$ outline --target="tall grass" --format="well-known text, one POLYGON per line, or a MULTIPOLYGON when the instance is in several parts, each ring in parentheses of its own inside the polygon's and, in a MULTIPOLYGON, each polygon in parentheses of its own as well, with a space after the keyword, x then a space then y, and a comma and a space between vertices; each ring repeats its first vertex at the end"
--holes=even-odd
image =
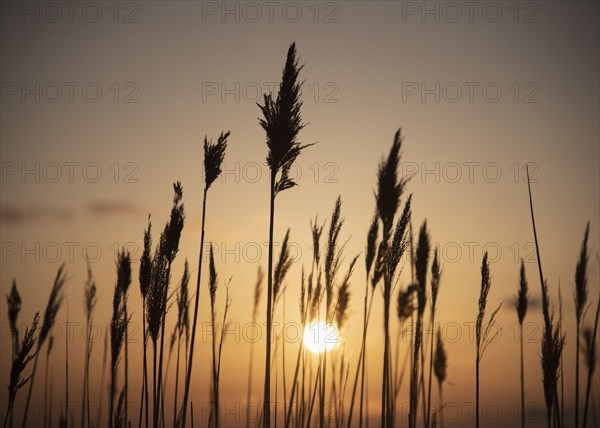
POLYGON ((46 359, 44 379, 44 404, 43 425, 44 427, 49 426, 48 411, 49 404, 48 399, 48 378, 51 352, 55 341, 55 337, 51 335, 48 340, 46 355, 46 359))
POLYGON ((117 268, 117 280, 114 288, 113 297, 113 309, 110 327, 111 355, 111 371, 109 413, 109 427, 121 427, 123 423, 121 414, 124 410, 120 401, 125 399, 126 391, 126 387, 124 386, 119 396, 117 404, 117 408, 115 411, 115 401, 117 389, 118 364, 121 358, 121 353, 126 337, 126 331, 128 327, 128 321, 126 310, 127 293, 131 280, 131 264, 130 255, 127 251, 123 250, 118 253, 117 268))
MULTIPOLYGON (((313 286, 313 277, 315 269, 319 270, 320 254, 320 240, 324 227, 318 225, 318 217, 316 217, 313 223, 311 219, 311 232, 313 247, 313 252, 311 264, 311 269, 308 280, 308 288, 306 285, 304 269, 302 267, 301 284, 300 309, 301 331, 304 332, 310 319, 311 321, 317 312, 318 302, 318 295, 316 300, 312 297, 320 292, 314 293, 313 286)), ((302 365, 301 398, 297 400, 296 413, 296 424, 299 426, 304 426, 306 409, 305 402, 305 351, 304 342, 302 339, 298 350, 288 409, 285 422, 285 428, 290 427, 292 413, 291 411, 294 401, 294 396, 300 396, 300 392, 295 392, 299 389, 298 379, 300 368, 302 365)))
POLYGON ((167 308, 168 294, 171 276, 172 265, 179 249, 179 242, 185 219, 185 211, 183 203, 183 189, 180 182, 176 182, 173 186, 174 190, 174 195, 170 218, 161 235, 158 254, 158 258, 155 262, 161 265, 159 278, 161 283, 159 287, 161 292, 160 299, 161 314, 160 315, 160 351, 158 371, 158 387, 156 392, 157 396, 156 401, 157 405, 154 409, 154 420, 155 428, 158 427, 159 410, 163 405, 164 398, 162 389, 163 377, 164 345, 167 308))
POLYGON ((598 327, 600 315, 600 292, 598 293, 598 300, 591 338, 591 343, 586 344, 587 348, 586 353, 589 361, 588 366, 588 373, 586 385, 586 392, 583 419, 583 428, 586 428, 591 386, 592 379, 597 365, 598 355, 598 351, 596 347, 598 334, 598 327))
POLYGON ((198 260, 198 270, 196 286, 194 310, 189 350, 189 354, 187 358, 187 366, 185 374, 185 381, 184 392, 181 415, 181 426, 186 427, 187 404, 189 399, 189 392, 193 367, 193 360, 199 304, 203 251, 204 247, 205 227, 207 194, 209 189, 221 173, 221 166, 224 158, 230 132, 221 132, 217 142, 213 144, 212 140, 204 139, 204 172, 205 184, 203 192, 201 229, 199 259, 198 260))
POLYGON ((22 300, 18 291, 16 283, 16 280, 13 280, 10 292, 10 294, 6 296, 8 309, 8 315, 11 338, 12 350, 12 360, 14 361, 20 351, 19 346, 19 331, 17 325, 18 316, 21 309, 22 300))
POLYGON ((574 295, 576 319, 576 358, 575 381, 575 428, 579 428, 579 369, 581 333, 580 333, 582 320, 586 306, 588 297, 587 278, 587 265, 589 257, 587 247, 589 232, 589 221, 584 232, 584 237, 578 262, 577 263, 575 275, 575 286, 574 295))
POLYGON ((476 390, 476 407, 475 411, 476 423, 476 427, 479 428, 480 424, 480 362, 488 346, 492 344, 502 329, 496 327, 495 318, 501 307, 501 304, 493 311, 488 321, 484 320, 488 297, 489 292, 491 288, 491 277, 489 267, 488 254, 486 250, 483 257, 481 268, 481 283, 479 300, 478 305, 478 314, 476 320, 476 390))
POLYGON ((366 272, 364 306, 363 304, 362 340, 352 391, 349 411, 348 416, 347 428, 351 427, 359 373, 361 377, 360 407, 359 414, 359 426, 362 426, 362 415, 364 387, 365 360, 367 328, 367 323, 372 305, 374 293, 371 293, 370 303, 368 306, 369 294, 369 289, 372 288, 369 279, 374 260, 376 255, 379 224, 379 219, 376 211, 373 217, 373 219, 367 235, 367 243, 365 255, 365 268, 366 272))
POLYGON ((530 209, 534 238, 541 289, 542 299, 542 307, 544 323, 541 346, 541 361, 546 412, 547 427, 550 428, 551 424, 552 409, 555 404, 558 409, 556 401, 558 372, 561 362, 562 353, 565 341, 565 338, 561 330, 561 326, 560 319, 555 327, 548 291, 548 285, 544 278, 543 273, 535 220, 528 166, 526 164, 526 171, 528 187, 530 209))
POLYGON ((431 291, 432 295, 431 300, 431 329, 430 358, 427 405, 427 416, 425 426, 430 427, 431 407, 431 395, 433 364, 434 337, 435 325, 435 319, 437 298, 439 290, 441 278, 441 268, 439 262, 439 251, 436 249, 431 269, 431 291))
POLYGON ((86 320, 85 329, 85 349, 84 353, 85 357, 83 381, 81 415, 80 426, 85 427, 86 422, 88 427, 91 427, 90 416, 89 392, 90 388, 89 381, 89 365, 92 349, 91 330, 94 310, 97 302, 97 288, 94 280, 89 262, 87 270, 88 274, 84 287, 84 311, 86 320))
MULTIPOLYGON (((250 428, 250 414, 249 414, 252 397, 252 378, 254 363, 253 365, 254 353, 254 341, 251 341, 250 346, 249 358, 248 379, 246 409, 246 428, 250 428)), ((257 317, 260 300, 263 288, 264 273, 259 265, 257 276, 257 279, 255 283, 253 298, 252 324, 255 325, 257 317)))
POLYGON ((270 402, 272 322, 273 276, 273 235, 275 208, 275 199, 277 194, 296 185, 290 174, 290 169, 299 155, 308 145, 303 145, 297 141, 298 132, 304 127, 300 112, 302 104, 300 100, 301 84, 297 79, 301 68, 296 57, 296 48, 294 43, 289 47, 277 98, 273 98, 273 94, 264 94, 264 105, 259 105, 264 118, 258 120, 266 134, 268 150, 267 162, 270 169, 270 188, 269 241, 267 283, 267 303, 265 377, 263 409, 263 423, 265 427, 270 427, 270 402))
POLYGON ((523 337, 523 323, 527 312, 528 300, 528 286, 526 278, 524 262, 521 258, 520 275, 518 292, 515 301, 515 306, 517 311, 519 326, 520 358, 520 375, 521 397, 521 424, 522 428, 525 428, 525 398, 524 375, 524 360, 523 337))
MULTIPOLYGON (((32 372, 30 377, 28 393, 23 416, 22 428, 26 428, 35 377, 40 352, 49 334, 55 323, 56 319, 64 298, 63 289, 66 279, 64 271, 64 265, 61 265, 55 277, 46 308, 44 314, 43 320, 37 340, 37 347, 34 360, 32 372)), ((37 327, 37 322, 33 324, 37 327)))
POLYGON ((151 249, 152 245, 150 216, 148 216, 148 223, 144 233, 143 244, 144 248, 140 260, 139 275, 138 275, 141 297, 142 295, 142 319, 143 341, 142 385, 140 402, 139 423, 139 428, 142 426, 142 413, 145 408, 144 418, 146 428, 148 428, 149 420, 148 384, 147 353, 148 330, 146 324, 146 301, 152 280, 152 262, 151 249))
POLYGON ((186 258, 184 266, 184 270, 177 297, 178 316, 174 334, 176 334, 177 340, 177 349, 175 387, 173 409, 173 427, 177 427, 178 411, 179 374, 180 368, 180 353, 182 335, 185 337, 185 353, 184 358, 186 357, 189 345, 190 326, 189 311, 189 277, 189 266, 186 258))
POLYGON ((436 348, 433 365, 436 378, 438 382, 439 396, 439 415, 440 427, 443 428, 444 424, 443 413, 444 415, 443 392, 443 382, 445 381, 447 372, 447 353, 446 353, 442 337, 441 331, 438 329, 437 333, 436 348))
MULTIPOLYGON (((22 377, 27 367, 33 358, 37 359, 40 349, 38 345, 37 351, 33 351, 36 342, 35 335, 37 332, 39 320, 39 312, 36 312, 31 326, 27 327, 21 345, 17 344, 18 348, 15 355, 12 363, 9 383, 8 388, 8 404, 3 426, 6 428, 9 421, 12 428, 13 424, 13 407, 18 391, 33 379, 33 374, 25 378, 22 377)), ((11 308, 9 302, 9 312, 11 308)))
POLYGON ((183 203, 183 191, 181 183, 177 182, 173 184, 174 194, 170 217, 162 232, 152 260, 152 278, 147 295, 146 320, 149 334, 152 340, 153 348, 153 427, 158 428, 161 404, 161 392, 163 379, 162 375, 163 355, 168 293, 171 273, 171 266, 179 248, 179 241, 184 224, 185 214, 183 203), (160 337, 160 349, 158 341, 160 337))
MULTIPOLYGON (((418 405, 418 393, 419 375, 421 372, 419 365, 419 360, 423 339, 423 320, 427 297, 427 279, 428 263, 430 252, 430 238, 425 220, 420 229, 415 258, 416 285, 417 305, 417 315, 415 328, 410 390, 410 413, 409 415, 411 428, 416 428, 418 405)), ((426 403, 422 402, 425 410, 426 403)))
MULTIPOLYGON (((333 306, 333 300, 334 284, 338 274, 342 259, 342 254, 345 244, 340 244, 339 237, 344 220, 341 216, 341 198, 337 197, 329 226, 327 237, 323 270, 325 278, 325 322, 328 323, 333 317, 335 313, 333 306)), ((327 357, 328 353, 324 351, 322 354, 323 361, 321 371, 321 388, 319 414, 319 426, 322 428, 325 423, 325 410, 327 374, 327 357)))

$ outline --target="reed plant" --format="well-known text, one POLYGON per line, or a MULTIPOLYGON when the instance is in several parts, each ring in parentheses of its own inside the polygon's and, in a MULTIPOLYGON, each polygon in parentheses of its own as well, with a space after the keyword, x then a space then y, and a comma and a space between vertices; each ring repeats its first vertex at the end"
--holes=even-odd
POLYGON ((515 301, 515 306, 517 311, 519 326, 520 359, 520 375, 521 397, 521 424, 522 428, 525 428, 525 397, 524 374, 523 324, 527 312, 528 302, 528 284, 526 278, 525 268, 523 259, 521 259, 519 284, 518 291, 515 301))
POLYGON ((263 423, 264 427, 270 427, 270 407, 272 320, 273 282, 273 236, 275 209, 275 198, 281 192, 295 186, 295 182, 289 171, 299 155, 308 145, 298 142, 299 131, 304 127, 300 111, 302 104, 300 100, 302 82, 297 81, 302 66, 298 64, 295 43, 288 48, 287 56, 277 97, 270 93, 264 95, 263 105, 259 105, 263 116, 259 122, 266 134, 268 150, 267 163, 270 170, 270 189, 269 240, 267 282, 266 350, 265 361, 265 380, 263 406, 263 423))
POLYGON ((500 334, 501 328, 497 327, 495 320, 497 314, 501 307, 501 303, 490 315, 489 320, 485 321, 484 317, 488 299, 488 295, 491 288, 491 276, 489 267, 488 254, 486 250, 483 257, 481 268, 481 283, 477 317, 475 326, 476 342, 476 381, 476 407, 475 411, 476 427, 479 428, 480 424, 480 362, 488 346, 495 341, 496 337, 500 334))
MULTIPOLYGON (((44 314, 43 321, 37 339, 37 343, 33 365, 32 373, 29 379, 29 387, 23 417, 22 428, 26 428, 32 394, 39 356, 45 342, 48 338, 51 330, 55 324, 58 313, 64 299, 63 289, 66 279, 64 265, 61 265, 58 270, 53 283, 44 314)), ((37 327, 37 323, 33 324, 37 327)))
POLYGON ((579 428, 579 369, 581 334, 581 326, 588 299, 587 272, 587 267, 589 256, 587 246, 589 234, 589 221, 584 232, 584 237, 578 261, 576 267, 574 296, 576 320, 576 342, 575 387, 575 428, 579 428))
POLYGON ((190 339, 189 354, 187 358, 187 366, 185 374, 185 381, 181 415, 181 426, 186 427, 187 404, 189 399, 189 394, 191 379, 193 371, 193 359, 199 306, 200 290, 202 267, 204 244, 207 197, 208 192, 212 185, 221 174, 221 167, 224 159, 230 132, 221 132, 221 133, 215 144, 205 136, 204 142, 204 177, 205 185, 203 190, 200 247, 198 263, 198 270, 195 295, 194 311, 190 339))

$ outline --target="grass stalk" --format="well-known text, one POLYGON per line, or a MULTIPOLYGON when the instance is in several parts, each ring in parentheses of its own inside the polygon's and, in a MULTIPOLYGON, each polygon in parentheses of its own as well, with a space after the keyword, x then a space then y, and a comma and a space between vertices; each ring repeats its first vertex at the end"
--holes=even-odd
POLYGON ((54 280, 53 286, 51 291, 45 311, 42 325, 37 340, 37 349, 35 353, 34 362, 32 373, 29 379, 29 387, 24 412, 22 424, 22 428, 26 428, 29 414, 29 410, 39 355, 45 341, 55 323, 56 317, 63 301, 64 297, 63 290, 64 284, 66 280, 64 270, 64 265, 61 265, 54 280))
POLYGON ((206 205, 208 191, 221 172, 221 167, 225 154, 228 138, 231 132, 222 132, 215 145, 205 137, 204 142, 205 187, 203 192, 200 248, 198 264, 198 271, 196 287, 193 322, 192 321, 191 339, 189 349, 189 355, 187 359, 187 368, 185 374, 185 383, 182 407, 181 427, 185 428, 190 386, 193 367, 193 357, 195 345, 196 330, 199 306, 200 289, 202 268, 202 262, 205 233, 206 205))

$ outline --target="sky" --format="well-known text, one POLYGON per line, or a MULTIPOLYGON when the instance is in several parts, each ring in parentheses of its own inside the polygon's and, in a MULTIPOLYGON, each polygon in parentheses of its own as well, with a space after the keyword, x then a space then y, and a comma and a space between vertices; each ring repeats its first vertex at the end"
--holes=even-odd
MULTIPOLYGON (((435 246, 439 249, 443 270, 436 319, 447 343, 446 426, 469 426, 472 422, 475 384, 473 327, 477 311, 482 254, 489 251, 492 281, 488 308, 502 306, 497 319, 502 332, 482 360, 481 391, 485 426, 519 426, 519 352, 517 315, 513 303, 518 284, 519 260, 524 258, 532 299, 541 300, 530 215, 525 166, 529 163, 541 257, 555 306, 561 285, 566 335, 564 397, 574 394, 575 330, 573 295, 575 267, 586 223, 590 221, 589 301, 596 305, 599 290, 600 170, 599 7, 597 2, 399 2, 387 1, 287 2, 2 2, 1 57, 1 295, 7 295, 14 278, 23 300, 19 323, 23 332, 37 310, 43 312, 56 270, 65 262, 67 299, 57 318, 55 347, 48 367, 56 414, 64 404, 66 343, 69 347, 70 394, 77 421, 82 384, 84 337, 83 291, 88 257, 98 288, 91 384, 100 385, 105 326, 109 323, 117 252, 124 247, 132 252, 134 280, 130 291, 130 402, 137 409, 141 379, 141 299, 137 280, 144 228, 150 213, 155 234, 169 218, 173 182, 182 181, 186 216, 179 252, 173 266, 173 287, 181 279, 185 258, 189 259, 193 289, 196 283, 201 228, 203 177, 203 138, 216 139, 222 131, 232 131, 221 175, 208 194, 205 243, 213 242, 220 279, 231 280, 230 326, 223 349, 220 399, 230 411, 223 419, 223 426, 239 426, 245 406, 250 346, 252 303, 257 268, 267 269, 269 186, 265 135, 258 122, 263 93, 276 91, 288 46, 295 41, 303 68, 302 117, 307 124, 298 137, 302 143, 318 143, 302 152, 293 171, 299 185, 277 196, 274 235, 276 257, 288 227, 295 261, 286 279, 286 298, 279 303, 274 319, 287 322, 285 372, 292 377, 297 352, 301 269, 310 267, 312 252, 310 219, 328 220, 338 195, 342 198, 344 270, 354 255, 360 255, 351 283, 350 317, 337 352, 350 360, 351 379, 359 352, 365 282, 364 252, 367 232, 374 211, 377 167, 401 127, 404 138, 399 172, 410 179, 403 200, 412 192, 414 232, 426 220, 435 246)), ((530 426, 544 426, 544 406, 539 359, 542 322, 540 305, 532 305, 525 321, 525 382, 530 426)), ((209 298, 203 274, 192 392, 197 418, 208 417, 210 367, 209 298)), ((379 409, 383 310, 381 293, 376 289, 367 343, 370 418, 376 421, 379 409)), ((5 305, 1 304, 2 340, 0 384, 7 385, 10 372, 10 338, 5 305)), ((264 339, 254 345, 253 401, 259 401, 264 383, 264 339)), ((45 359, 41 358, 34 388, 31 421, 42 421, 45 359)), ((410 261, 404 258, 398 288, 410 281, 410 261)), ((258 312, 259 333, 264 334, 266 297, 264 293, 258 312)), ((596 375, 593 399, 595 418, 600 418, 600 397, 596 375)), ((398 408, 408 408, 408 384, 403 382, 398 408)), ((217 295, 218 313, 222 315, 226 290, 221 284, 217 295)), ((5 415, 8 394, 0 388, 0 414, 5 415)), ((16 420, 22 416, 25 392, 19 392, 16 420)), ((410 343, 404 337, 399 345, 401 362, 410 343)), ((392 322, 394 346, 400 327, 395 317, 392 322)), ((583 324, 591 325, 595 306, 591 306, 583 324)), ((572 418, 573 401, 566 400, 565 413, 572 418)), ((95 387, 91 399, 98 404, 101 387, 95 387)), ((171 332, 175 308, 166 321, 171 332)), ((281 377, 278 381, 279 401, 283 399, 281 377)))

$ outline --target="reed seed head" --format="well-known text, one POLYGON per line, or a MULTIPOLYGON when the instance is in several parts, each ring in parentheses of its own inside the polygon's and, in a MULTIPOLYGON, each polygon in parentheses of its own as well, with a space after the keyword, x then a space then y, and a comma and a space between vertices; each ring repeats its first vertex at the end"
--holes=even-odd
POLYGON ((217 142, 213 144, 212 139, 210 141, 205 135, 204 144, 204 156, 205 178, 205 189, 208 190, 214 181, 217 179, 221 172, 221 166, 224 159, 225 153, 227 146, 227 140, 230 135, 230 131, 225 132, 221 132, 217 142))
POLYGON ((210 243, 209 260, 209 291, 211 303, 211 306, 213 306, 216 298, 216 294, 218 283, 218 276, 215 265, 214 258, 214 254, 212 242, 210 243))
POLYGON ((580 323, 588 298, 587 275, 587 267, 589 256, 587 247, 589 234, 589 222, 588 222, 585 230, 579 258, 577 263, 575 275, 575 303, 577 324, 580 323))
POLYGON ((344 220, 341 216, 341 198, 338 196, 335 203, 330 222, 327 239, 324 266, 327 313, 329 313, 330 306, 332 301, 333 285, 340 267, 342 254, 344 247, 339 245, 339 236, 344 220))
POLYGON ((87 322, 89 323, 91 319, 97 300, 97 288, 92 274, 91 267, 89 260, 87 266, 87 271, 88 275, 84 287, 84 310, 86 317, 87 322))
POLYGON ((12 340, 13 356, 13 360, 16 356, 18 351, 19 345, 19 332, 17 324, 18 315, 21 309, 21 305, 22 301, 16 285, 16 280, 13 280, 10 292, 11 293, 6 296, 8 309, 8 316, 10 329, 12 340))
POLYGON ((516 299, 516 305, 519 322, 522 325, 526 315, 527 310, 528 298, 528 284, 526 278, 524 263, 523 259, 521 259, 520 276, 518 293, 516 299))
POLYGON ((447 356, 442 337, 440 330, 438 329, 437 333, 436 348, 435 352, 433 366, 434 364, 434 372, 437 379, 440 384, 444 382, 446 378, 447 364, 447 356))
POLYGON ((432 263, 431 272, 432 276, 431 280, 432 300, 432 312, 435 313, 437 298, 439 292, 439 288, 441 279, 441 269, 439 261, 439 251, 436 247, 434 254, 434 259, 432 263))
POLYGON ((10 403, 14 402, 17 392, 30 381, 32 375, 24 379, 21 377, 28 365, 35 356, 38 351, 33 351, 36 342, 35 337, 39 321, 39 312, 36 312, 32 325, 26 328, 22 343, 12 363, 9 385, 8 384, 9 400, 10 403))
POLYGON ((318 216, 316 216, 315 219, 310 221, 311 232, 313 243, 313 261, 317 267, 320 261, 320 240, 325 224, 319 226, 318 221, 318 216))
POLYGON ((258 309, 263 289, 264 272, 261 266, 259 266, 258 269, 256 282, 255 283, 254 292, 253 315, 253 319, 256 319, 258 313, 258 309))
POLYGON ((367 277, 369 276, 376 254, 378 233, 379 225, 379 220, 376 212, 375 214, 368 232, 367 241, 367 247, 365 256, 366 272, 367 277))
POLYGON ((581 335, 581 344, 580 351, 582 354, 585 364, 588 369, 590 376, 593 376, 596 366, 598 359, 598 353, 594 343, 593 328, 588 326, 583 328, 581 335))
POLYGON ((351 295, 349 287, 350 287, 350 279, 354 271, 355 266, 359 256, 357 254, 350 263, 346 274, 338 290, 338 299, 336 311, 336 319, 338 330, 342 329, 347 320, 349 315, 349 311, 350 297, 351 295))
POLYGON ((190 277, 189 272, 189 266, 186 258, 184 266, 184 270, 181 281, 177 298, 178 316, 178 321, 177 326, 179 330, 179 334, 184 331, 186 339, 186 343, 189 339, 190 324, 189 311, 189 281, 190 277))
POLYGON ((164 240, 161 236, 162 251, 169 263, 172 263, 179 249, 179 242, 184 224, 185 216, 184 206, 182 201, 183 195, 183 189, 180 181, 173 184, 174 192, 173 205, 169 222, 166 224, 164 232, 164 240))
POLYGON ((405 289, 401 289, 398 294, 398 307, 397 309, 399 321, 402 322, 407 319, 411 317, 415 309, 413 298, 413 296, 416 291, 416 284, 411 284, 405 289))
POLYGON ((148 223, 147 227, 144 231, 144 248, 140 260, 139 277, 140 291, 143 298, 146 298, 152 279, 152 263, 151 248, 152 244, 151 231, 151 225, 150 216, 148 216, 148 223))
POLYGON ((58 270, 49 298, 44 315, 43 323, 40 332, 38 340, 38 350, 42 346, 54 324, 59 310, 64 298, 63 289, 66 279, 64 271, 64 263, 58 270))
POLYGON ((388 280, 386 280, 387 286, 391 286, 394 276, 400 261, 401 260, 408 243, 408 227, 411 216, 411 211, 412 193, 407 200, 401 216, 397 222, 392 241, 391 246, 388 250, 385 264, 388 280))
POLYGON ((417 283, 418 287, 417 291, 418 305, 418 313, 423 314, 425 308, 427 297, 427 292, 426 288, 427 278, 428 264, 430 252, 430 236, 427 229, 427 222, 424 221, 420 229, 415 258, 415 267, 417 283))
POLYGON ((262 128, 266 131, 268 151, 267 162, 271 170, 272 178, 275 179, 277 174, 281 173, 280 177, 274 184, 274 190, 275 194, 297 185, 289 174, 291 167, 300 153, 307 147, 311 145, 303 145, 297 141, 298 133, 305 125, 302 121, 300 110, 302 105, 300 99, 302 82, 297 81, 302 66, 298 64, 295 42, 288 49, 286 62, 284 67, 277 97, 273 99, 273 94, 264 94, 264 105, 258 104, 264 117, 258 120, 262 128))
POLYGON ((285 278, 292 264, 293 260, 290 254, 289 249, 289 239, 290 229, 287 229, 282 245, 280 256, 276 265, 273 276, 273 301, 276 302, 282 289, 285 278))
POLYGON ((481 281, 480 294, 478 306, 478 313, 476 323, 476 339, 478 351, 480 348, 481 341, 482 335, 482 329, 484 316, 487 303, 488 294, 491 287, 491 281, 489 268, 488 255, 487 250, 484 255, 482 260, 481 271, 481 281))
POLYGON ((376 196, 376 203, 378 213, 383 225, 383 240, 387 241, 391 232, 395 215, 398 209, 406 181, 404 178, 398 178, 398 168, 400 161, 400 152, 403 139, 401 133, 401 128, 395 133, 392 146, 387 158, 379 162, 378 170, 378 180, 376 196))

